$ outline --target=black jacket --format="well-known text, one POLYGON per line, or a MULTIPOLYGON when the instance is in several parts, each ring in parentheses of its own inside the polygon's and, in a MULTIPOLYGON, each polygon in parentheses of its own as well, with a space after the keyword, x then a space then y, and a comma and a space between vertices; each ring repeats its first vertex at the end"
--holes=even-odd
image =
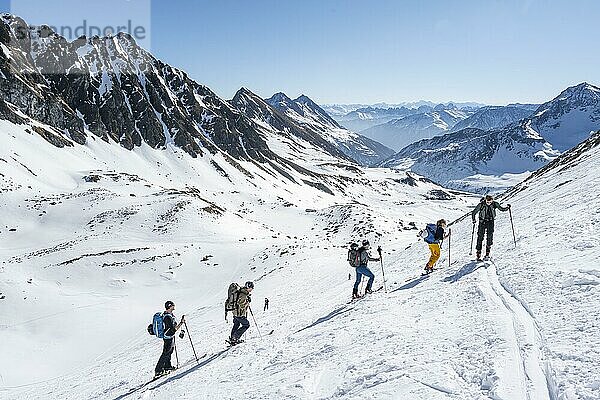
POLYGON ((475 208, 472 212, 472 220, 475 221, 475 217, 478 212, 480 221, 490 220, 494 220, 496 216, 496 212, 495 209, 498 209, 502 211, 506 211, 510 208, 506 207, 502 207, 498 202, 494 201, 489 205, 487 205, 484 198, 475 208))
POLYGON ((177 323, 174 316, 172 314, 164 312, 166 313, 163 314, 164 334, 165 338, 168 339, 174 336, 176 332, 176 327, 177 323))
POLYGON ((441 241, 444 239, 444 235, 445 233, 444 228, 440 225, 438 225, 436 231, 434 235, 434 239, 437 241, 441 241))

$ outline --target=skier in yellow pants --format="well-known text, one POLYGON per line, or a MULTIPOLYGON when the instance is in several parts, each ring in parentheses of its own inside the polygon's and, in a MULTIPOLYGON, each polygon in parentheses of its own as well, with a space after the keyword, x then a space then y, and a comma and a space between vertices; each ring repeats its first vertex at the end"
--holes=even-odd
POLYGON ((449 235, 445 233, 446 224, 446 220, 442 219, 435 224, 427 224, 425 231, 426 237, 424 237, 424 241, 429 244, 428 245, 431 252, 431 255, 425 267, 425 273, 428 274, 432 272, 435 264, 440 257, 441 252, 441 248, 440 243, 449 235))
POLYGON ((426 265, 426 270, 429 269, 433 269, 433 267, 440 257, 441 253, 441 249, 439 243, 432 243, 428 245, 431 252, 431 255, 426 265))

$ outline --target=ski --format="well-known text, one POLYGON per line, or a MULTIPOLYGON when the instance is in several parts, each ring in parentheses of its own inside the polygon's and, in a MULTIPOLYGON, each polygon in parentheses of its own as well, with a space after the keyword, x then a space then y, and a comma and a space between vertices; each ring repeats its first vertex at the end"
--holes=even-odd
MULTIPOLYGON (((368 295, 368 293, 363 293, 365 294, 360 295, 357 297, 351 299, 347 304, 350 304, 358 300, 362 299, 368 295)), ((371 295, 372 294, 380 291, 385 287, 381 286, 376 289, 371 291, 371 295)))
MULTIPOLYGON (((372 290, 372 293, 378 292, 384 288, 384 286, 381 286, 375 290, 372 290)), ((365 295, 367 294, 366 292, 365 295)))
POLYGON ((235 345, 241 344, 245 342, 244 340, 240 340, 235 342, 233 342, 229 339, 225 339, 225 341, 229 346, 230 347, 237 346, 235 345))
MULTIPOLYGON (((126 393, 116 398, 115 400, 124 398, 138 391, 143 389, 162 378, 168 376, 172 372, 185 367, 192 363, 193 363, 194 359, 187 361, 182 365, 178 368, 169 371, 153 377, 152 379, 138 386, 133 388, 126 393)), ((209 353, 205 353, 200 357, 199 356, 198 361, 206 357, 209 353)))
MULTIPOLYGON (((443 267, 434 267, 429 273, 425 272, 421 273, 420 277, 428 276, 430 275, 435 271, 437 271, 441 269, 443 267)), ((415 279, 417 278, 412 278, 415 279)))
POLYGON ((115 400, 119 400, 124 398, 143 389, 162 378, 167 376, 173 371, 177 369, 175 369, 170 371, 162 373, 162 374, 154 376, 153 378, 146 382, 131 389, 126 393, 116 398, 115 400))
MULTIPOLYGON (((225 339, 225 342, 230 346, 228 347, 232 347, 245 342, 246 341, 242 340, 238 342, 232 343, 229 339, 225 339)), ((271 330, 271 331, 264 335, 264 336, 268 336, 273 334, 274 333, 274 329, 271 330)))

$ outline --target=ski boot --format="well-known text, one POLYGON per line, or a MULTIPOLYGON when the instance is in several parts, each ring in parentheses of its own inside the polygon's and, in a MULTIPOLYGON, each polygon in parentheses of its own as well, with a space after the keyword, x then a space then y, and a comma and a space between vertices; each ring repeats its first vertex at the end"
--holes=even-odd
POLYGON ((371 287, 367 287, 365 290, 365 295, 367 294, 371 294, 372 292, 372 291, 371 287))
POLYGON ((490 249, 491 251, 490 247, 487 247, 486 250, 486 252, 483 260, 485 261, 489 261, 490 257, 490 249))
POLYGON ((358 289, 353 289, 352 295, 352 299, 356 299, 360 298, 360 295, 358 293, 358 289))
POLYGON ((476 261, 479 262, 484 261, 481 258, 481 251, 477 251, 476 256, 476 261))

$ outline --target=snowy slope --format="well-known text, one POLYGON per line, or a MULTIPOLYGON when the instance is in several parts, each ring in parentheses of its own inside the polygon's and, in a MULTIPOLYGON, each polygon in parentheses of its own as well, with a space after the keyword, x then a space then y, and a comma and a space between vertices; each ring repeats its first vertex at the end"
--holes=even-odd
MULTIPOLYGON (((414 204, 439 206, 457 213, 465 201, 424 180, 391 170, 364 170, 315 148, 305 147, 298 171, 290 171, 287 179, 276 170, 242 160, 239 170, 222 159, 222 155, 193 158, 174 145, 158 151, 144 144, 132 151, 92 138, 85 145, 64 149, 53 146, 27 128, 1 120, 0 128, 5 142, 0 154, 3 211, 0 217, 0 281, 3 345, 0 350, 9 362, 0 370, 3 398, 88 398, 87 394, 118 391, 125 380, 134 382, 151 373, 156 343, 144 331, 148 318, 168 298, 175 300, 181 310, 191 313, 190 328, 204 348, 212 336, 212 346, 219 347, 229 325, 221 323, 223 290, 231 280, 256 279, 277 308, 291 275, 296 275, 307 259, 318 260, 322 251, 323 263, 315 261, 312 268, 326 272, 321 266, 335 264, 347 271, 337 258, 348 240, 368 237, 375 242, 380 237, 411 237, 422 213, 413 214, 414 204), (434 200, 441 195, 454 200, 434 200), (71 384, 74 378, 79 384, 74 390, 71 384), (372 205, 381 211, 370 212, 372 205)), ((277 148, 274 135, 268 142, 283 156, 296 148, 282 140, 277 148)), ((305 283, 312 284, 321 274, 313 274, 305 283)))
POLYGON ((444 106, 438 106, 432 111, 414 114, 379 125, 372 127, 361 132, 361 133, 390 147, 399 150, 410 144, 420 140, 430 138, 449 131, 454 125, 468 117, 471 113, 457 109, 455 106, 448 107, 444 106))
MULTIPOLYGON (((196 364, 188 342, 180 340, 177 347, 182 367, 167 377, 142 388, 158 355, 160 345, 142 330, 155 307, 138 302, 139 321, 123 321, 133 327, 114 348, 62 377, 30 386, 4 390, 7 398, 65 398, 134 399, 191 398, 306 399, 312 398, 379 399, 595 399, 600 395, 595 365, 600 361, 599 338, 594 329, 598 318, 598 255, 590 244, 599 239, 588 227, 597 220, 597 198, 579 202, 580 192, 597 183, 599 133, 576 152, 568 153, 527 181, 502 201, 511 203, 518 247, 514 248, 508 213, 499 213, 492 262, 477 264, 469 256, 471 225, 468 218, 452 226, 451 244, 445 243, 439 271, 425 278, 419 275, 427 256, 426 244, 415 238, 414 231, 398 232, 397 217, 408 214, 419 225, 443 215, 450 219, 466 212, 468 203, 449 201, 423 202, 414 196, 422 190, 396 192, 391 208, 384 192, 366 194, 362 204, 333 204, 308 212, 295 206, 279 208, 267 201, 263 207, 246 202, 246 213, 280 233, 278 239, 255 234, 255 240, 239 242, 235 257, 196 233, 186 234, 198 248, 182 252, 183 264, 169 283, 176 288, 177 312, 189 314, 189 326, 197 352, 207 355, 196 364), (351 286, 343 247, 348 237, 377 237, 376 232, 382 234, 377 242, 383 245, 388 294, 381 291, 355 303, 347 304, 351 286), (222 302, 226 284, 216 287, 220 281, 245 280, 249 276, 256 280, 253 308, 263 339, 253 324, 243 345, 227 350, 222 342, 230 327, 222 319, 222 302), (197 268, 197 257, 208 252, 214 256, 197 268), (270 297, 272 307, 265 313, 261 309, 263 297, 270 297), (448 267, 448 246, 452 244, 451 263, 448 267), (279 218, 267 218, 275 211, 279 218)), ((382 283, 379 265, 373 263, 377 286, 382 283)), ((116 292, 132 300, 132 290, 116 292)), ((175 235, 170 245, 182 249, 175 235)), ((44 255, 45 262, 61 256, 44 255)))

